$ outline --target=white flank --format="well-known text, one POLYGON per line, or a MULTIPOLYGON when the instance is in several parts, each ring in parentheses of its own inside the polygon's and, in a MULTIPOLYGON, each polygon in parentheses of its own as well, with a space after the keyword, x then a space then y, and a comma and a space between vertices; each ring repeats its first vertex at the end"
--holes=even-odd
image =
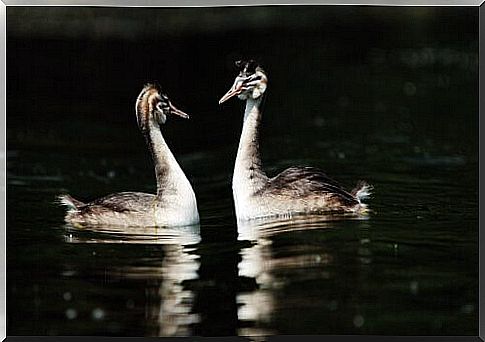
POLYGON ((356 193, 355 196, 359 202, 360 203, 364 200, 368 198, 371 194, 371 192, 373 188, 372 186, 368 184, 364 184, 356 193))
POLYGON ((71 200, 69 196, 65 195, 61 195, 57 197, 60 204, 65 206, 67 207, 69 211, 77 211, 77 207, 75 205, 71 200))

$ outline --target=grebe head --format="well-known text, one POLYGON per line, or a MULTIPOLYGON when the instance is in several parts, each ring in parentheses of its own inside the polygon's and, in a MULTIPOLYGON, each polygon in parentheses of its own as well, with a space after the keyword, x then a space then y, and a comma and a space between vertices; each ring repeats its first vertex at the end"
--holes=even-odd
POLYGON ((165 123, 168 116, 174 114, 182 117, 188 119, 189 115, 175 107, 171 102, 166 94, 162 92, 160 86, 156 84, 147 84, 138 96, 136 104, 136 114, 139 127, 143 130, 147 129, 148 120, 153 120, 160 125, 165 123))
POLYGON ((268 80, 266 74, 256 61, 251 60, 249 61, 237 61, 236 64, 240 71, 229 91, 219 100, 219 104, 223 103, 233 96, 237 95, 239 99, 244 100, 249 98, 256 99, 262 96, 266 89, 268 80))

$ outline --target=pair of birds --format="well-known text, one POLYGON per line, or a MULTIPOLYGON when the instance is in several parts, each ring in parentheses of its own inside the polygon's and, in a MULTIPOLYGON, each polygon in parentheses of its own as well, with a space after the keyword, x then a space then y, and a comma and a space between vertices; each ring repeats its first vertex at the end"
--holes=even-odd
MULTIPOLYGON (((241 221, 267 217, 290 218, 294 215, 340 213, 363 213, 367 206, 361 201, 370 195, 371 186, 361 181, 353 191, 347 192, 336 182, 328 177, 323 171, 310 167, 291 167, 272 178, 267 177, 262 167, 259 144, 259 128, 262 116, 261 105, 263 96, 267 88, 268 80, 262 68, 255 61, 239 61, 235 64, 240 70, 230 90, 219 100, 220 104, 235 96, 246 101, 243 127, 236 158, 232 186, 237 219, 241 221)), ((176 108, 158 86, 149 84, 143 88, 136 101, 136 113, 138 125, 145 138, 153 159, 157 184, 157 195, 137 192, 118 192, 85 204, 67 195, 59 196, 60 202, 67 207, 66 221, 74 224, 87 225, 160 226, 181 226, 199 223, 199 217, 195 194, 187 178, 166 143, 161 132, 161 125, 165 123, 168 116, 175 115, 188 118, 187 114, 176 108)))

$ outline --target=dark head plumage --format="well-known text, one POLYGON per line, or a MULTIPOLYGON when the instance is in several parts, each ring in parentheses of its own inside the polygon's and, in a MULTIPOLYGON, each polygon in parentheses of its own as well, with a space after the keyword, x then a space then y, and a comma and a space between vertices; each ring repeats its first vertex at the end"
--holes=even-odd
POLYGON ((145 84, 143 89, 146 90, 148 90, 152 89, 160 93, 162 93, 162 88, 160 84, 156 81, 152 81, 154 82, 149 82, 145 84))
POLYGON ((259 63, 253 60, 239 60, 235 62, 236 67, 239 69, 239 76, 244 77, 250 76, 251 75, 255 73, 256 71, 261 69, 259 63))
POLYGON ((160 124, 165 124, 168 115, 174 114, 186 118, 190 118, 187 114, 175 107, 170 101, 167 95, 162 90, 161 86, 157 83, 149 83, 144 86, 137 99, 136 104, 136 112, 138 125, 142 131, 148 130, 148 123, 151 118, 160 124))
POLYGON ((238 99, 245 100, 249 98, 254 99, 260 98, 266 90, 268 80, 264 71, 256 61, 252 60, 244 61, 246 60, 240 60, 235 62, 236 67, 239 69, 239 73, 229 91, 219 100, 219 105, 232 97, 237 95, 238 99))

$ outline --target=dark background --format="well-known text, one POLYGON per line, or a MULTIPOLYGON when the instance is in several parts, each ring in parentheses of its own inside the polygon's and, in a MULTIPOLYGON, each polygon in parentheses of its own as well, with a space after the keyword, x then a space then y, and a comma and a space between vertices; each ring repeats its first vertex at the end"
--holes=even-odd
MULTIPOLYGON (((474 8, 458 7, 289 6, 196 8, 42 8, 8 8, 7 19, 8 72, 7 103, 9 115, 7 122, 9 144, 22 143, 31 138, 37 144, 82 144, 95 131, 81 125, 86 120, 121 126, 100 136, 108 143, 123 139, 137 139, 138 132, 134 128, 134 100, 145 82, 157 80, 177 104, 192 115, 192 122, 183 124, 184 142, 188 138, 202 148, 211 148, 234 141, 233 137, 238 134, 240 121, 218 106, 217 101, 231 84, 235 73, 233 61, 240 58, 252 58, 260 61, 269 74, 271 88, 267 106, 277 118, 266 122, 265 129, 285 132, 303 120, 309 120, 317 115, 329 113, 334 121, 352 114, 352 126, 367 120, 369 134, 392 128, 398 116, 403 94, 403 84, 420 82, 433 83, 431 89, 420 91, 405 104, 419 127, 436 129, 435 122, 445 115, 458 115, 451 119, 460 120, 461 112, 449 110, 453 104, 442 100, 431 103, 437 110, 430 112, 417 107, 415 97, 431 96, 442 88, 459 93, 464 83, 477 78, 477 12, 474 8), (373 109, 381 102, 388 109, 371 117, 362 112, 362 107, 373 109), (374 76, 387 76, 385 83, 377 84, 374 76), (198 134, 200 127, 211 127, 208 134, 198 134), (424 70, 432 70, 432 76, 420 74, 424 70), (460 70, 456 75, 448 75, 450 69, 460 70), (305 107, 305 116, 294 111, 305 107)), ((477 106, 474 95, 461 98, 470 106, 477 106)), ((476 134, 455 133, 463 139, 476 139, 476 134)), ((234 101, 226 106, 239 108, 240 104, 234 101)), ((477 96, 478 87, 467 90, 477 96)), ((188 143, 182 143, 180 148, 190 148, 188 143)), ((451 125, 442 129, 458 129, 451 125)))
POLYGON ((190 8, 7 7, 7 329, 8 335, 114 335, 129 336, 174 335, 325 334, 412 335, 478 335, 478 8, 469 7, 285 6, 190 8), (269 175, 296 164, 319 166, 350 190, 360 178, 374 184, 375 190, 369 205, 373 212, 368 221, 337 221, 319 225, 287 225, 256 239, 239 235, 232 204, 231 177, 242 121, 242 103, 235 99, 219 107, 218 102, 235 78, 234 59, 249 58, 260 60, 269 77, 261 134, 263 163, 269 175), (153 166, 135 119, 134 100, 146 82, 158 81, 178 107, 192 115, 189 121, 175 118, 162 127, 164 136, 194 188, 201 218, 201 242, 186 248, 149 235, 137 240, 133 234, 78 230, 63 224, 64 209, 53 202, 58 194, 67 192, 84 201, 118 191, 155 191, 153 166), (173 299, 182 296, 180 311, 170 311, 173 299), (185 273, 187 265, 194 267, 195 277, 185 273))

